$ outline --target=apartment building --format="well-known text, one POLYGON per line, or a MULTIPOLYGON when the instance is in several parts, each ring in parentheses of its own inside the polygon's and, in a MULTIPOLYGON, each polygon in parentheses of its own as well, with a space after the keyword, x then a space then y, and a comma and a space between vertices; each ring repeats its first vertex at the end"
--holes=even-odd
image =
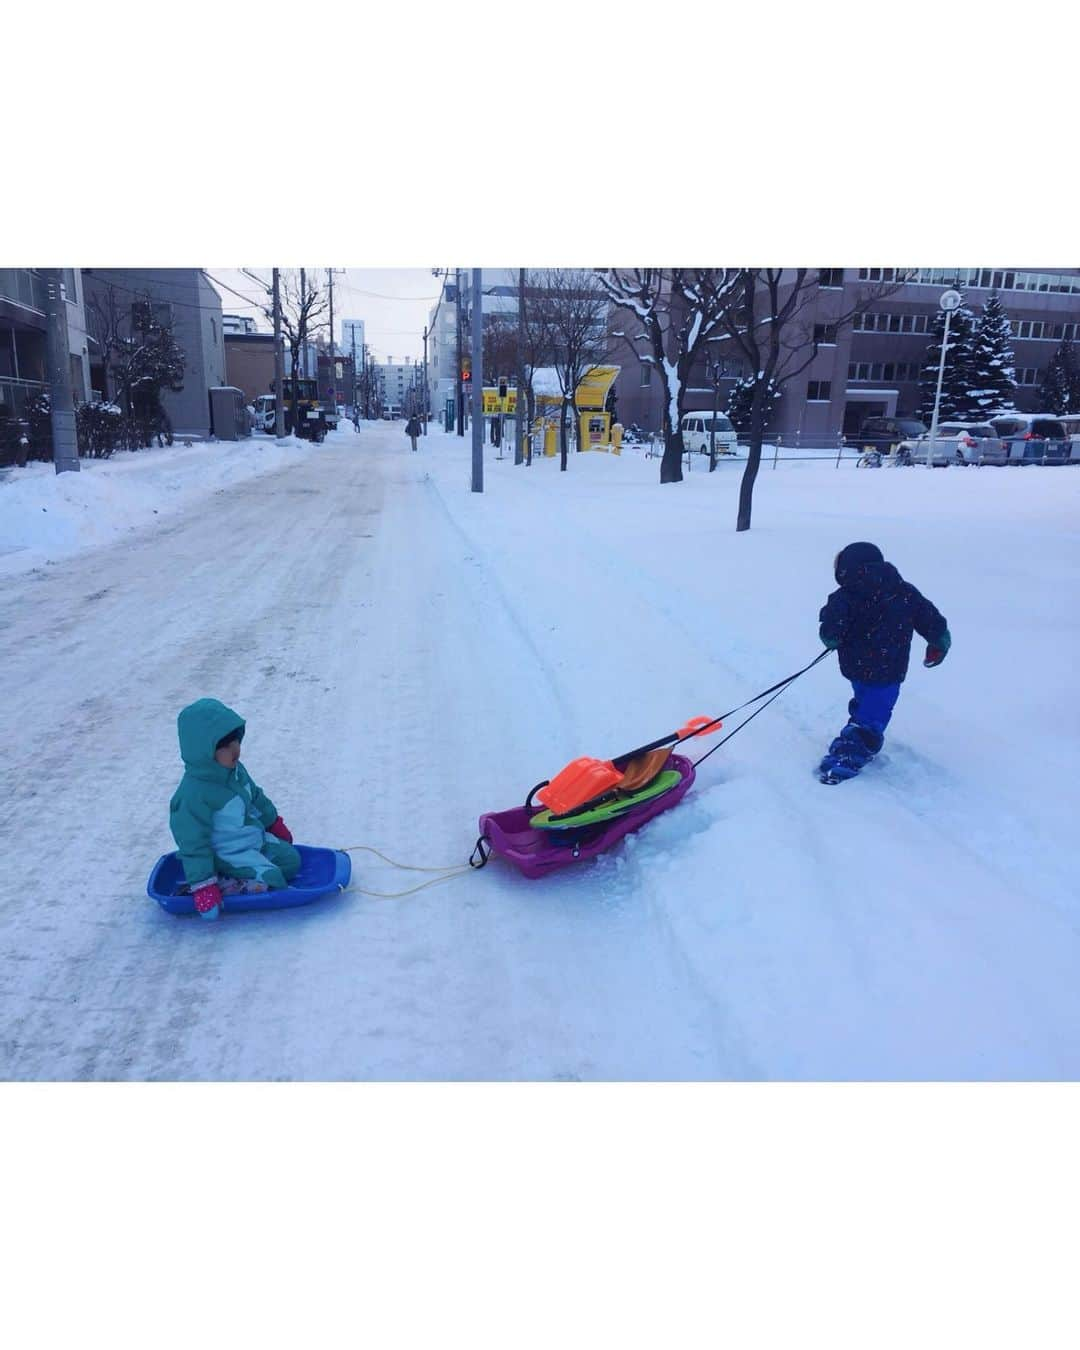
POLYGON ((414 363, 408 357, 404 362, 396 363, 391 360, 375 365, 375 374, 380 393, 380 403, 383 411, 391 411, 398 415, 411 410, 422 389, 423 367, 421 363, 414 363))
MULTIPOLYGON (((163 391, 162 404, 177 433, 210 434, 209 388, 226 385, 225 340, 221 297, 201 269, 93 269, 82 269, 89 322, 93 333, 97 315, 110 307, 121 316, 122 326, 129 331, 137 309, 149 297, 156 320, 169 326, 185 357, 184 388, 177 392, 163 391)), ((98 357, 91 368, 94 387, 107 397, 113 392, 105 389, 105 373, 98 357)))
MULTIPOLYGON (((996 293, 1010 321, 1018 387, 1015 402, 1021 410, 1038 411, 1039 389, 1047 366, 1065 335, 1080 339, 1080 269, 961 268, 927 269, 820 269, 821 281, 804 318, 818 344, 812 363, 786 385, 770 430, 782 436, 833 443, 842 435, 854 435, 870 416, 917 413, 920 398, 918 380, 925 361, 940 295, 948 288, 959 288, 976 317, 989 295, 996 293), (836 322, 860 304, 871 287, 895 287, 847 324, 836 322)), ((637 361, 623 340, 619 358, 625 366, 616 386, 620 419, 654 431, 661 428, 662 389, 657 375, 637 361)), ((721 408, 743 369, 738 354, 719 341, 711 349, 727 366, 720 393, 721 408)), ((692 373, 685 405, 689 409, 712 407, 713 392, 702 367, 692 373)))
MULTIPOLYGON (((45 283, 39 269, 0 269, 0 420, 17 422, 24 417, 27 398, 48 389, 47 358, 47 323, 45 307, 45 283)), ((78 269, 61 269, 67 307, 67 320, 73 395, 76 404, 87 401, 91 396, 90 373, 91 342, 87 330, 82 280, 78 269)))

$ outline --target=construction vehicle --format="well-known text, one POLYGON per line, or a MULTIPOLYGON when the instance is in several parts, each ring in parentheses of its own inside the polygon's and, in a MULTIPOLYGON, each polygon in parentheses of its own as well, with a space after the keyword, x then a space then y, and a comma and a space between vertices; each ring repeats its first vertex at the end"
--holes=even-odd
MULTIPOLYGON (((331 419, 319 398, 316 379, 300 378, 295 381, 297 400, 297 417, 293 412, 294 381, 289 376, 284 379, 284 400, 285 428, 287 435, 294 433, 299 437, 321 443, 331 426, 331 419)), ((276 400, 274 392, 258 396, 255 403, 255 428, 272 434, 275 430, 276 400)), ((337 425, 336 408, 332 420, 337 425)))

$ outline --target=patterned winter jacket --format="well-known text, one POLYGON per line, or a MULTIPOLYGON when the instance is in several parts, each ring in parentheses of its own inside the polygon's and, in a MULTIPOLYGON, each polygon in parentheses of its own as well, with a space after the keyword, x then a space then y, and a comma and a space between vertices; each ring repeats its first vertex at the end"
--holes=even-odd
POLYGON ((230 770, 217 763, 214 752, 218 741, 230 732, 245 725, 241 716, 216 699, 200 699, 181 710, 178 719, 179 743, 186 771, 170 803, 170 824, 188 885, 194 886, 216 877, 224 862, 232 874, 262 880, 265 874, 276 875, 274 864, 260 852, 268 837, 266 830, 277 818, 277 808, 253 781, 241 762, 230 770))
POLYGON ((933 646, 948 628, 945 618, 912 584, 905 582, 895 567, 885 561, 875 545, 850 545, 838 555, 835 571, 840 588, 831 593, 819 616, 821 641, 837 640, 841 673, 848 679, 873 684, 901 683, 907 674, 913 631, 933 646))

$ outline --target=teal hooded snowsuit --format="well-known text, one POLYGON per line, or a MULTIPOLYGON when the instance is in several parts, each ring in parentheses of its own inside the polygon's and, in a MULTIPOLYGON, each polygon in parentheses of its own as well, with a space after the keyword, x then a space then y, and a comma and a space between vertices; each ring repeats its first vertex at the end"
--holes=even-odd
POLYGON ((266 832, 278 815, 277 809, 251 778, 241 762, 230 771, 215 760, 216 744, 227 734, 245 726, 244 719, 216 699, 203 698, 184 708, 177 717, 180 748, 186 771, 170 803, 170 825, 188 884, 193 888, 222 876, 262 882, 273 889, 284 888, 300 870, 301 860, 296 849, 266 832))

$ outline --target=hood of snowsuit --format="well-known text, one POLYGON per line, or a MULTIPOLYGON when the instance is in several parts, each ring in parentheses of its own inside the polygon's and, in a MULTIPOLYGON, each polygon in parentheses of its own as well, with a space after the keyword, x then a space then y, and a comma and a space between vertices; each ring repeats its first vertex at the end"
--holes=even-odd
POLYGON ((177 723, 181 756, 186 767, 200 774, 215 769, 225 777, 229 772, 216 762, 215 753, 218 742, 229 733, 245 727, 245 721, 239 714, 216 699, 202 698, 185 707, 179 714, 177 723))

